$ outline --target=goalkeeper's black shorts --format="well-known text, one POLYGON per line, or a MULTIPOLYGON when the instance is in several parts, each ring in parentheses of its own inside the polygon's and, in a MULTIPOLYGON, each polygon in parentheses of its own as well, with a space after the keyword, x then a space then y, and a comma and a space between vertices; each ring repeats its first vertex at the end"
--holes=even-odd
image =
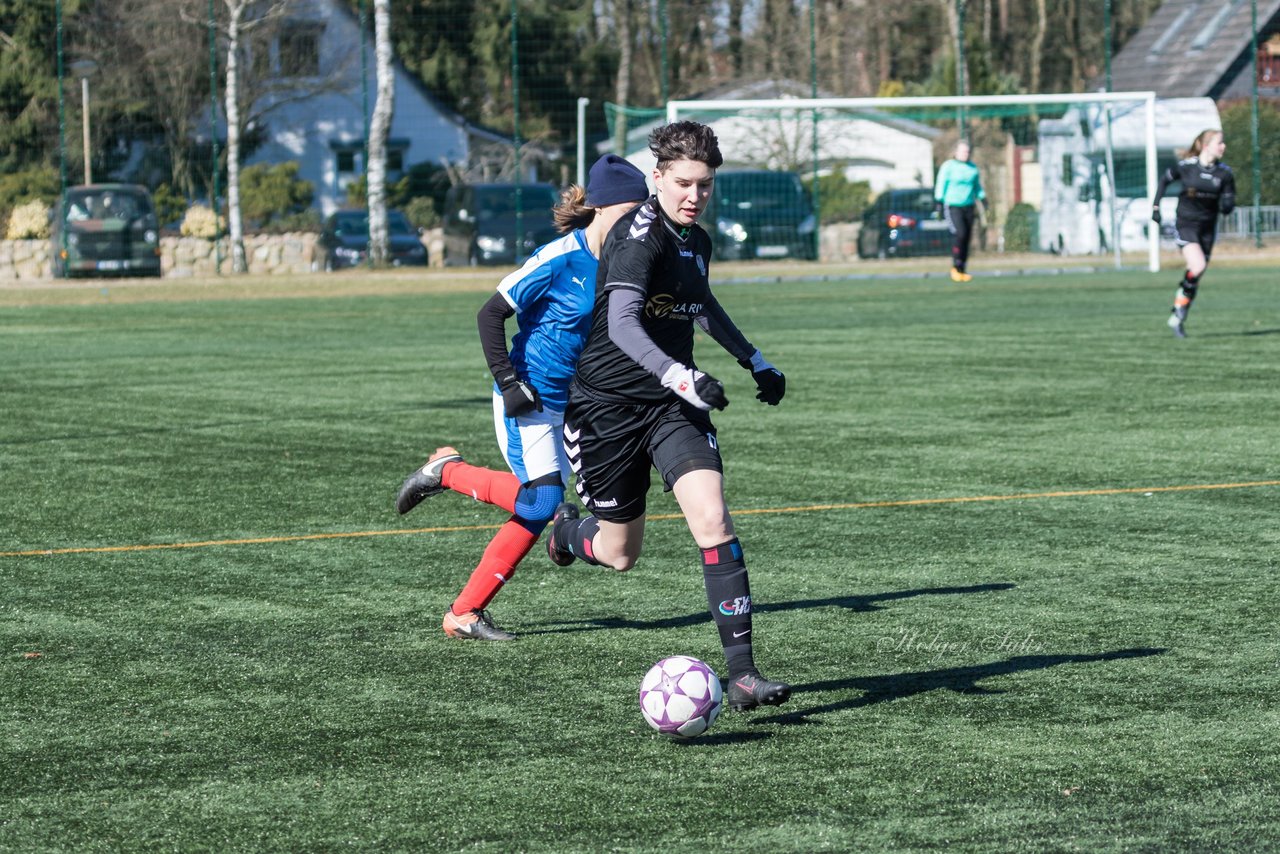
POLYGON ((585 508, 599 519, 623 524, 644 515, 651 467, 659 472, 668 491, 682 475, 695 470, 723 471, 715 430, 709 415, 674 395, 664 402, 635 404, 606 400, 576 380, 572 386, 564 426, 565 450, 576 477, 575 487, 585 508))

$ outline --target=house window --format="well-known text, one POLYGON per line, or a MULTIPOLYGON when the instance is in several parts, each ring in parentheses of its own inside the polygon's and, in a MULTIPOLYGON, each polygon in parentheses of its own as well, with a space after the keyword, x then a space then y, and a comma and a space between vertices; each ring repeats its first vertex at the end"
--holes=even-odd
POLYGON ((285 77, 314 77, 320 74, 319 50, 321 30, 319 26, 303 24, 290 27, 287 32, 279 37, 278 43, 280 74, 285 77))
POLYGON ((354 174, 357 170, 357 153, 355 149, 336 150, 336 165, 338 174, 354 174))
POLYGON ((1273 35, 1266 41, 1259 45, 1257 58, 1258 64, 1258 84, 1267 87, 1280 87, 1280 32, 1273 35))
POLYGON ((388 172, 398 173, 403 171, 404 155, 404 150, 400 148, 389 148, 386 153, 386 168, 388 172))
POLYGON ((1266 87, 1275 87, 1280 86, 1280 56, 1260 54, 1258 58, 1258 84, 1266 87))

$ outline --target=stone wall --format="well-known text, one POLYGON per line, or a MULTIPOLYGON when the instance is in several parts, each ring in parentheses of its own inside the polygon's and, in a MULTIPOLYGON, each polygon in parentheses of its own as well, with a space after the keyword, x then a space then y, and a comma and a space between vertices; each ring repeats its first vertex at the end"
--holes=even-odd
POLYGON ((837 223, 820 228, 819 251, 820 261, 831 262, 844 262, 857 260, 857 241, 862 226, 858 223, 837 223))
MULTIPOLYGON (((278 235, 252 235, 244 239, 251 274, 306 273, 315 270, 315 245, 317 235, 309 232, 278 235)), ((161 237, 162 269, 165 277, 176 278, 211 275, 215 273, 217 259, 215 243, 211 240, 189 237, 161 237)), ((52 277, 51 241, 41 240, 0 240, 0 281, 48 279, 52 277)), ((225 239, 222 243, 222 270, 227 273, 230 262, 225 239)))
MULTIPOLYGON (((262 275, 308 273, 317 269, 316 234, 301 232, 276 235, 246 235, 244 243, 250 273, 262 275)), ((221 272, 230 272, 229 243, 224 239, 218 248, 213 240, 185 237, 165 237, 161 239, 162 257, 162 269, 166 278, 181 278, 214 275, 217 269, 219 248, 221 252, 221 272)))
POLYGON ((49 279, 52 274, 50 248, 50 240, 0 240, 0 281, 49 279))
MULTIPOLYGON (((319 258, 316 248, 317 234, 301 232, 278 235, 248 235, 245 241, 250 273, 260 275, 308 273, 319 271, 319 258)), ((215 275, 217 259, 214 242, 203 238, 166 236, 161 238, 162 268, 165 278, 185 278, 215 275)), ((51 279, 52 275, 51 242, 47 240, 0 240, 0 281, 51 279)), ((856 258, 857 225, 833 225, 822 228, 820 250, 822 261, 846 261, 856 258)), ((443 266, 443 243, 439 228, 425 233, 422 239, 427 246, 432 268, 443 266)), ((221 271, 226 274, 231 268, 225 238, 221 250, 221 271)))

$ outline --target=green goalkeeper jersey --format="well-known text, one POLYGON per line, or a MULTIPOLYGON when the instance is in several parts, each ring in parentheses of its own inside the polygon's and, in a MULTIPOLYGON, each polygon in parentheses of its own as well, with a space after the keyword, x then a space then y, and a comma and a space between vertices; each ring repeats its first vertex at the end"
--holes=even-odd
POLYGON ((935 199, 949 207, 965 207, 972 206, 979 200, 985 200, 985 193, 982 187, 978 169, 972 162, 950 159, 943 164, 938 173, 934 193, 935 199))

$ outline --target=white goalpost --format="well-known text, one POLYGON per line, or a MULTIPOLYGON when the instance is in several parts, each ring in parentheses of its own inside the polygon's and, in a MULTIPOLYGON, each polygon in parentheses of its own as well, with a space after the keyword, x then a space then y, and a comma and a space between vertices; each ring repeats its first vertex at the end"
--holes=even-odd
MULTIPOLYGON (((768 168, 794 168, 799 159, 829 169, 857 154, 841 141, 841 127, 852 127, 852 121, 872 119, 921 127, 963 123, 989 116, 1019 115, 1026 123, 1036 123, 1034 148, 1043 177, 1044 196, 1037 223, 1055 230, 1056 234, 1041 234, 1039 249, 1074 254, 1114 253, 1116 266, 1120 267, 1122 248, 1145 248, 1147 270, 1159 271, 1160 229, 1147 221, 1158 180, 1157 116, 1155 92, 1130 92, 1023 95, 859 98, 799 98, 669 101, 665 110, 668 123, 687 118, 716 123, 726 151, 769 147, 768 136, 784 121, 788 123, 788 157, 762 156, 759 161, 768 168), (1124 156, 1126 169, 1117 165, 1117 152, 1124 156), (1040 113, 1057 113, 1054 119, 1039 119, 1040 113), (955 117, 945 119, 940 111, 955 111, 955 117), (774 130, 764 131, 765 121, 773 123, 774 130)), ((930 164, 927 180, 931 183, 934 165, 930 164)), ((881 156, 892 159, 896 152, 888 151, 881 156)))

